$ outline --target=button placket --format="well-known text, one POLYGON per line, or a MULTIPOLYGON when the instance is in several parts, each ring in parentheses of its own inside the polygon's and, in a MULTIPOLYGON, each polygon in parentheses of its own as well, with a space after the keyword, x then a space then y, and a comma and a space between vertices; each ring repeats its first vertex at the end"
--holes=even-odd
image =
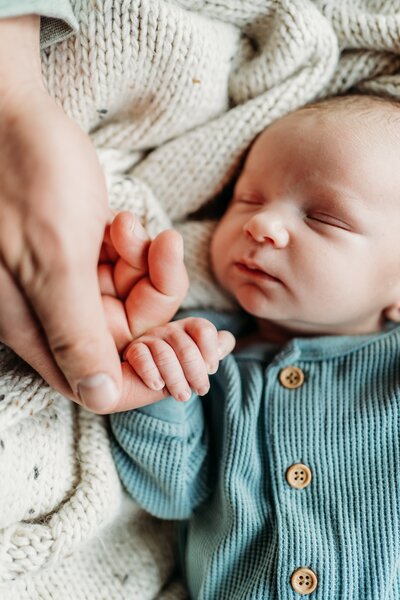
MULTIPOLYGON (((300 567, 293 572, 290 581, 293 590, 301 596, 309 595, 316 589, 318 582, 317 576, 311 569, 304 567, 300 567)), ((287 468, 285 475, 287 483, 294 489, 301 490, 309 486, 312 479, 312 473, 309 467, 302 463, 296 463, 287 468)), ((289 390, 294 390, 304 385, 305 381, 305 376, 303 371, 300 367, 293 365, 288 365, 280 370, 278 377, 280 385, 289 390)))

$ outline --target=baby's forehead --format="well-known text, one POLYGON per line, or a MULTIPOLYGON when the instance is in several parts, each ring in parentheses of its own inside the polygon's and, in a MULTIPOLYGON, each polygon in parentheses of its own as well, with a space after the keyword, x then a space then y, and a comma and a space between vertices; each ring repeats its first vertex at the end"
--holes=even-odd
MULTIPOLYGON (((353 95, 331 98, 305 106, 277 120, 264 130, 256 140, 253 146, 255 153, 261 152, 265 149, 277 151, 280 147, 292 149, 293 145, 298 145, 299 153, 308 146, 309 140, 314 141, 314 146, 319 145, 322 151, 316 158, 323 158, 328 150, 339 153, 347 151, 351 152, 353 148, 362 148, 364 155, 373 154, 378 149, 382 156, 395 153, 400 156, 398 150, 400 146, 400 103, 374 96, 353 95)), ((307 160, 307 152, 303 151, 303 157, 307 160)), ((248 157, 252 156, 250 151, 248 157)))
POLYGON ((275 122, 258 137, 248 155, 240 177, 246 184, 253 179, 253 173, 261 182, 266 180, 284 165, 286 173, 294 172, 295 179, 304 172, 319 173, 334 180, 336 186, 342 184, 347 187, 347 197, 354 190, 356 196, 364 197, 381 208, 392 206, 400 206, 397 198, 400 182, 400 106, 392 102, 373 97, 362 97, 335 98, 314 104, 291 113, 275 122))
MULTIPOLYGON (((314 134, 318 135, 321 131, 330 132, 335 135, 346 138, 346 134, 351 137, 370 140, 371 144, 379 144, 382 149, 398 149, 400 142, 400 103, 374 96, 353 95, 327 99, 304 107, 288 115, 288 119, 299 122, 302 120, 315 123, 314 134)), ((369 151, 367 146, 364 151, 369 151)))

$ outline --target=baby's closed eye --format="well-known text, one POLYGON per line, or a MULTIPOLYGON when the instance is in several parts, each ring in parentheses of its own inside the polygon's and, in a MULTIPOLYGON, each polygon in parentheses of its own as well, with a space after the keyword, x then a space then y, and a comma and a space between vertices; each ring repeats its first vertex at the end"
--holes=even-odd
POLYGON ((311 223, 325 226, 334 227, 348 231, 352 231, 352 227, 349 223, 335 215, 321 212, 313 212, 306 214, 305 221, 311 221, 311 223))

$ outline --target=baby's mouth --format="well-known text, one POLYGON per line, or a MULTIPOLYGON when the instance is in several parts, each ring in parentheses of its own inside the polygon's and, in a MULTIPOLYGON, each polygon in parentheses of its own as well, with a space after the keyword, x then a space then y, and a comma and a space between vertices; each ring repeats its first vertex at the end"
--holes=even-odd
POLYGON ((281 283, 281 280, 255 265, 240 261, 238 261, 233 264, 240 272, 250 277, 265 281, 270 281, 274 282, 281 283))

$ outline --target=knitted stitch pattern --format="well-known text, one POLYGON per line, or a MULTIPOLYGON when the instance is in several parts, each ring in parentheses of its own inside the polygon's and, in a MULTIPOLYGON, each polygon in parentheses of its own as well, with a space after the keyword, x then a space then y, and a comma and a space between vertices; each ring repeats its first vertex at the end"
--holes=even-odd
MULTIPOLYGON (((192 287, 185 306, 230 307, 230 301, 216 288, 208 271, 208 245, 214 222, 189 219, 190 215, 222 191, 233 176, 248 145, 261 130, 280 117, 312 100, 354 89, 398 98, 400 94, 400 14, 397 0, 137 0, 74 0, 71 4, 80 26, 79 34, 45 49, 42 54, 43 73, 49 92, 63 108, 92 137, 106 174, 111 204, 114 209, 130 209, 140 216, 151 234, 172 225, 183 233, 192 287)), ((168 526, 148 519, 131 504, 121 505, 121 491, 112 462, 103 419, 86 413, 55 393, 4 347, 0 352, 0 481, 8 484, 0 487, 0 600, 50 599, 65 600, 156 598, 174 570, 174 545, 169 541, 168 526)), ((173 598, 180 598, 183 590, 173 582, 173 598)))

